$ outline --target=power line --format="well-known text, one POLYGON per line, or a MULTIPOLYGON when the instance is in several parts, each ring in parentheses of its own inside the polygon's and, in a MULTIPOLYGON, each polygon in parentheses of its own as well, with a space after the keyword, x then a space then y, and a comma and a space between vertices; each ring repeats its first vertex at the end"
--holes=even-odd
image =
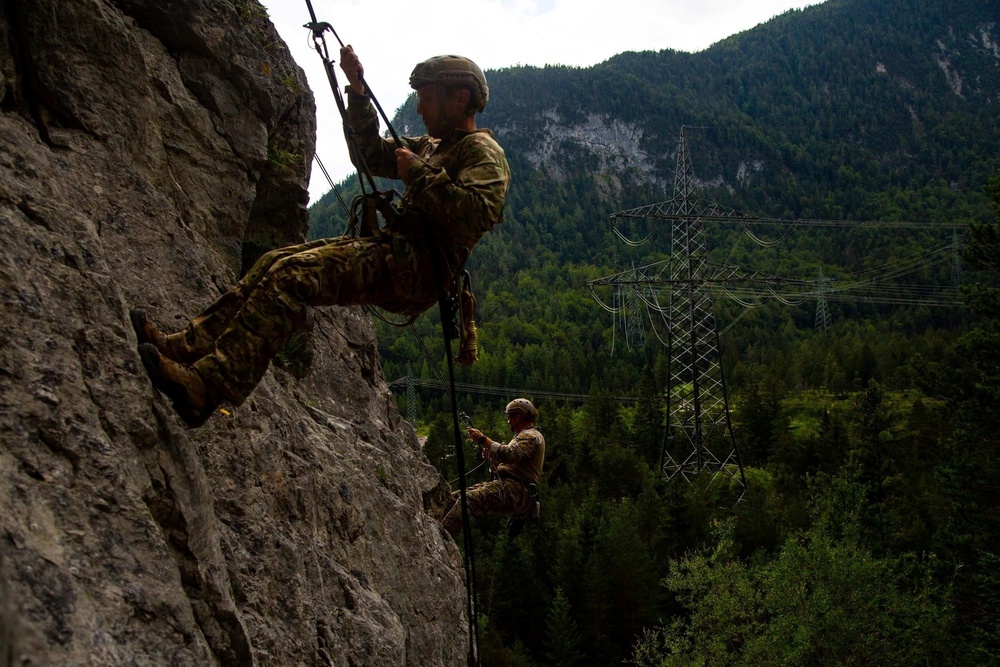
MULTIPOLYGON (((724 296, 745 307, 758 307, 766 300, 776 300, 787 305, 798 305, 809 300, 827 299, 835 301, 943 307, 963 306, 963 300, 957 284, 941 285, 903 284, 890 282, 935 266, 954 263, 959 245, 953 240, 918 251, 910 256, 897 258, 866 270, 836 278, 823 276, 817 279, 806 279, 774 276, 733 266, 701 261, 698 275, 688 276, 673 270, 669 264, 679 259, 673 258, 587 282, 593 296, 604 309, 616 314, 635 300, 624 297, 622 287, 629 287, 647 307, 657 308, 648 296, 655 293, 669 295, 674 291, 688 289, 692 286, 709 291, 716 297, 724 296), (610 305, 597 293, 597 287, 615 286, 617 299, 610 305)), ((626 321, 625 315, 616 315, 622 322, 626 321)))
MULTIPOLYGON (((473 394, 490 395, 508 398, 524 396, 538 399, 545 398, 558 401, 577 402, 582 403, 591 399, 592 395, 533 389, 499 387, 457 382, 453 385, 457 391, 473 394)), ((390 387, 399 387, 408 385, 447 390, 449 386, 440 380, 415 377, 408 375, 392 381, 388 383, 390 387)), ((620 397, 611 397, 615 402, 626 404, 634 404, 640 401, 638 397, 620 397)))
MULTIPOLYGON (((690 200, 679 197, 625 211, 615 213, 611 215, 612 222, 630 219, 647 219, 667 221, 696 218, 703 222, 743 225, 755 224, 785 227, 820 227, 878 229, 918 229, 930 231, 967 229, 967 225, 963 223, 937 223, 913 221, 883 221, 816 219, 788 219, 751 215, 710 202, 706 202, 696 195, 692 195, 690 200), (678 210, 683 206, 683 211, 678 210)), ((651 236, 647 235, 642 241, 629 241, 630 245, 638 245, 651 236)))

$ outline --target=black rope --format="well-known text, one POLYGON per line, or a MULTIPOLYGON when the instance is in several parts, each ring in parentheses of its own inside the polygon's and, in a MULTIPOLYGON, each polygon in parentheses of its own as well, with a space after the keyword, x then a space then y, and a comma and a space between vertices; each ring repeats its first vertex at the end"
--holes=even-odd
MULTIPOLYGON (((479 640, 475 561, 466 489, 467 485, 465 471, 464 453, 459 426, 459 411, 454 391, 451 394, 453 426, 459 473, 459 482, 466 569, 467 611, 470 626, 469 647, 469 666, 481 664, 478 650, 479 640)), ((455 387, 454 364, 451 353, 451 340, 446 331, 444 338, 445 350, 447 356, 450 385, 455 387)), ((447 326, 444 319, 449 313, 442 298, 441 312, 443 328, 447 326)))
POLYGON ((348 207, 341 193, 333 181, 318 154, 314 154, 314 158, 335 195, 345 213, 345 216, 349 216, 350 212, 348 207))
POLYGON ((467 497, 467 481, 465 473, 465 460, 459 424, 459 411, 455 389, 455 374, 451 343, 452 339, 458 338, 461 324, 455 320, 459 309, 456 296, 449 294, 448 285, 450 278, 446 273, 448 261, 439 253, 431 251, 431 256, 435 280, 438 287, 439 310, 449 377, 449 394, 451 398, 454 437, 459 475, 460 500, 462 513, 465 566, 466 567, 467 611, 470 625, 468 662, 471 667, 480 666, 478 618, 475 559, 467 497))
MULTIPOLYGON (((378 190, 373 176, 366 162, 358 149, 353 129, 348 122, 347 109, 337 79, 334 67, 324 35, 328 30, 342 47, 346 46, 329 22, 318 22, 311 0, 305 0, 312 21, 304 26, 312 32, 315 49, 320 56, 343 122, 344 132, 352 162, 358 167, 359 182, 363 174, 373 192, 378 190)), ((361 73, 359 78, 375 108, 385 123, 392 138, 398 147, 405 147, 388 117, 361 73)))
POLYGON ((346 105, 338 83, 332 60, 329 56, 329 50, 324 35, 325 30, 333 31, 332 26, 328 23, 318 21, 310 0, 306 0, 307 7, 312 21, 304 26, 311 31, 315 49, 320 57, 338 109, 342 119, 342 125, 351 161, 358 167, 359 182, 364 192, 364 184, 363 175, 368 181, 370 186, 373 191, 377 189, 372 175, 358 149, 354 132, 348 121, 346 105))
MULTIPOLYGON (((451 397, 453 402, 453 410, 457 405, 457 400, 454 394, 455 390, 455 383, 453 377, 450 385, 446 384, 432 356, 414 326, 415 317, 409 317, 401 322, 391 320, 376 309, 366 305, 361 307, 367 312, 377 317, 384 322, 393 326, 408 326, 429 365, 434 371, 441 385, 451 397)), ((346 215, 350 217, 350 210, 318 156, 316 156, 316 160, 328 182, 335 193, 346 215)), ((460 470, 460 475, 458 479, 449 481, 449 485, 454 485, 462 478, 462 495, 464 500, 464 495, 466 483, 460 470)), ((467 506, 463 503, 463 524, 468 535, 467 506)), ((475 472, 489 461, 485 460, 472 469, 463 473, 466 477, 475 472)), ((460 414, 462 419, 470 428, 473 424, 470 417, 462 410, 460 414)), ((458 447, 460 459, 462 450, 458 447)), ((446 353, 450 356, 450 350, 446 350, 446 353)), ((478 628, 478 621, 475 626, 478 628)))
MULTIPOLYGON (((397 144, 397 145, 402 146, 400 139, 388 118, 364 78, 363 73, 359 73, 359 79, 380 115, 386 123, 388 131, 397 144)), ((323 32, 328 30, 334 35, 341 47, 346 46, 330 23, 318 23, 313 12, 310 0, 306 0, 311 16, 313 20, 312 24, 305 26, 313 30, 315 36, 318 29, 321 38, 323 32)), ((335 76, 331 82, 336 88, 335 76)), ((324 39, 324 53, 326 53, 324 39)), ((325 60, 329 61, 328 56, 325 60)))

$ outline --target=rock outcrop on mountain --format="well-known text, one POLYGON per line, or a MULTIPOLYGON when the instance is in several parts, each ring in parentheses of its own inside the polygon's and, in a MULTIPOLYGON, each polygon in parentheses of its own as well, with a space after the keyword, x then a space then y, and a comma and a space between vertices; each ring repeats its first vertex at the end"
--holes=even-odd
POLYGON ((442 484, 399 413, 382 376, 373 332, 363 312, 336 308, 313 312, 308 333, 300 337, 243 406, 218 412, 199 430, 187 429, 143 373, 127 311, 142 305, 159 325, 172 330, 215 299, 263 249, 303 240, 307 224, 306 167, 313 153, 316 110, 304 77, 255 0, 34 0, 0 5, 0 665, 456 665, 464 662, 468 630, 460 552, 424 508, 442 484))

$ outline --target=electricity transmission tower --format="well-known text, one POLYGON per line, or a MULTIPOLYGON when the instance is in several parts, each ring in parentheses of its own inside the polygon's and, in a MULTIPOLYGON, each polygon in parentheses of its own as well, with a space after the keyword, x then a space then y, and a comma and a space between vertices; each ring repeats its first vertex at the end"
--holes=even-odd
MULTIPOLYGON (((720 356, 713 295, 707 286, 709 282, 726 278, 731 271, 725 270, 720 274, 707 264, 703 226, 700 217, 705 211, 693 190, 693 171, 683 126, 680 135, 674 181, 674 197, 667 202, 614 214, 611 218, 654 218, 671 223, 671 249, 666 282, 672 286, 665 309, 658 308, 666 317, 668 358, 667 415, 666 436, 660 459, 660 466, 670 479, 679 474, 689 481, 703 471, 727 472, 745 489, 746 485, 742 464, 733 434, 726 388, 720 356)), ((595 284, 630 286, 633 294, 645 301, 657 299, 650 291, 640 295, 639 286, 652 280, 645 272, 634 269, 629 273, 592 281, 591 288, 595 284)), ((712 215, 739 215, 716 207, 710 207, 712 215)))
POLYGON ((634 349, 639 350, 644 349, 646 341, 645 328, 643 322, 645 314, 645 309, 641 307, 642 301, 639 290, 632 286, 642 273, 633 267, 632 272, 634 280, 618 285, 614 295, 616 315, 615 332, 620 328, 624 334, 625 344, 628 350, 634 349))
POLYGON ((822 266, 820 266, 818 282, 819 284, 819 295, 817 302, 815 324, 815 329, 825 332, 829 329, 832 319, 827 302, 826 295, 827 291, 826 280, 824 277, 822 266))
POLYGON ((417 426, 417 415, 416 398, 412 368, 411 364, 407 362, 406 389, 407 413, 407 419, 410 424, 415 427, 417 426))
POLYGON ((927 231, 956 230, 963 225, 832 220, 788 220, 751 216, 703 200, 694 192, 694 176, 684 127, 680 132, 674 180, 674 195, 670 200, 612 214, 613 232, 628 245, 639 246, 653 237, 648 222, 644 237, 635 241, 618 228, 628 221, 667 222, 670 228, 671 247, 668 259, 588 282, 591 294, 602 307, 616 314, 616 321, 629 322, 619 311, 638 298, 650 316, 651 331, 668 349, 667 425, 660 466, 670 479, 679 474, 689 481, 700 472, 726 472, 746 489, 743 467, 733 434, 727 390, 720 360, 719 335, 715 314, 715 298, 726 297, 748 311, 771 299, 790 306, 817 300, 816 327, 827 328, 831 322, 827 300, 857 301, 874 304, 961 306, 957 285, 897 284, 894 280, 954 258, 958 244, 957 235, 950 241, 922 248, 913 256, 888 260, 874 273, 868 271, 838 279, 835 285, 821 273, 819 279, 794 279, 763 275, 755 271, 709 261, 703 222, 739 225, 754 242, 766 248, 777 244, 763 241, 750 231, 749 225, 811 227, 921 229, 927 231), (603 286, 615 289, 611 304, 598 293, 603 286), (654 324, 657 317, 666 331, 665 341, 654 324))

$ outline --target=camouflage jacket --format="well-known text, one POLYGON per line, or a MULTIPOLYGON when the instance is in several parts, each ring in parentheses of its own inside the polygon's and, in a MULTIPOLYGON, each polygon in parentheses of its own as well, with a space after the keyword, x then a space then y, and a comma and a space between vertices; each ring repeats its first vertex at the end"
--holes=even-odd
POLYGON ((512 476, 524 482, 538 484, 544 463, 545 449, 545 439, 537 428, 531 427, 520 431, 506 446, 495 442, 490 449, 490 460, 498 464, 497 473, 499 477, 512 476))
MULTIPOLYGON (((503 208, 510 179, 510 170, 503 150, 486 128, 470 132, 456 130, 440 140, 427 136, 400 138, 404 146, 419 156, 420 162, 408 170, 402 201, 408 208, 418 210, 431 222, 434 234, 441 240, 453 240, 471 251, 478 241, 502 219, 503 208)), ((358 95, 348 86, 348 121, 354 131, 363 159, 374 175, 389 178, 398 178, 396 171, 395 140, 380 138, 378 117, 368 96, 358 95)))

